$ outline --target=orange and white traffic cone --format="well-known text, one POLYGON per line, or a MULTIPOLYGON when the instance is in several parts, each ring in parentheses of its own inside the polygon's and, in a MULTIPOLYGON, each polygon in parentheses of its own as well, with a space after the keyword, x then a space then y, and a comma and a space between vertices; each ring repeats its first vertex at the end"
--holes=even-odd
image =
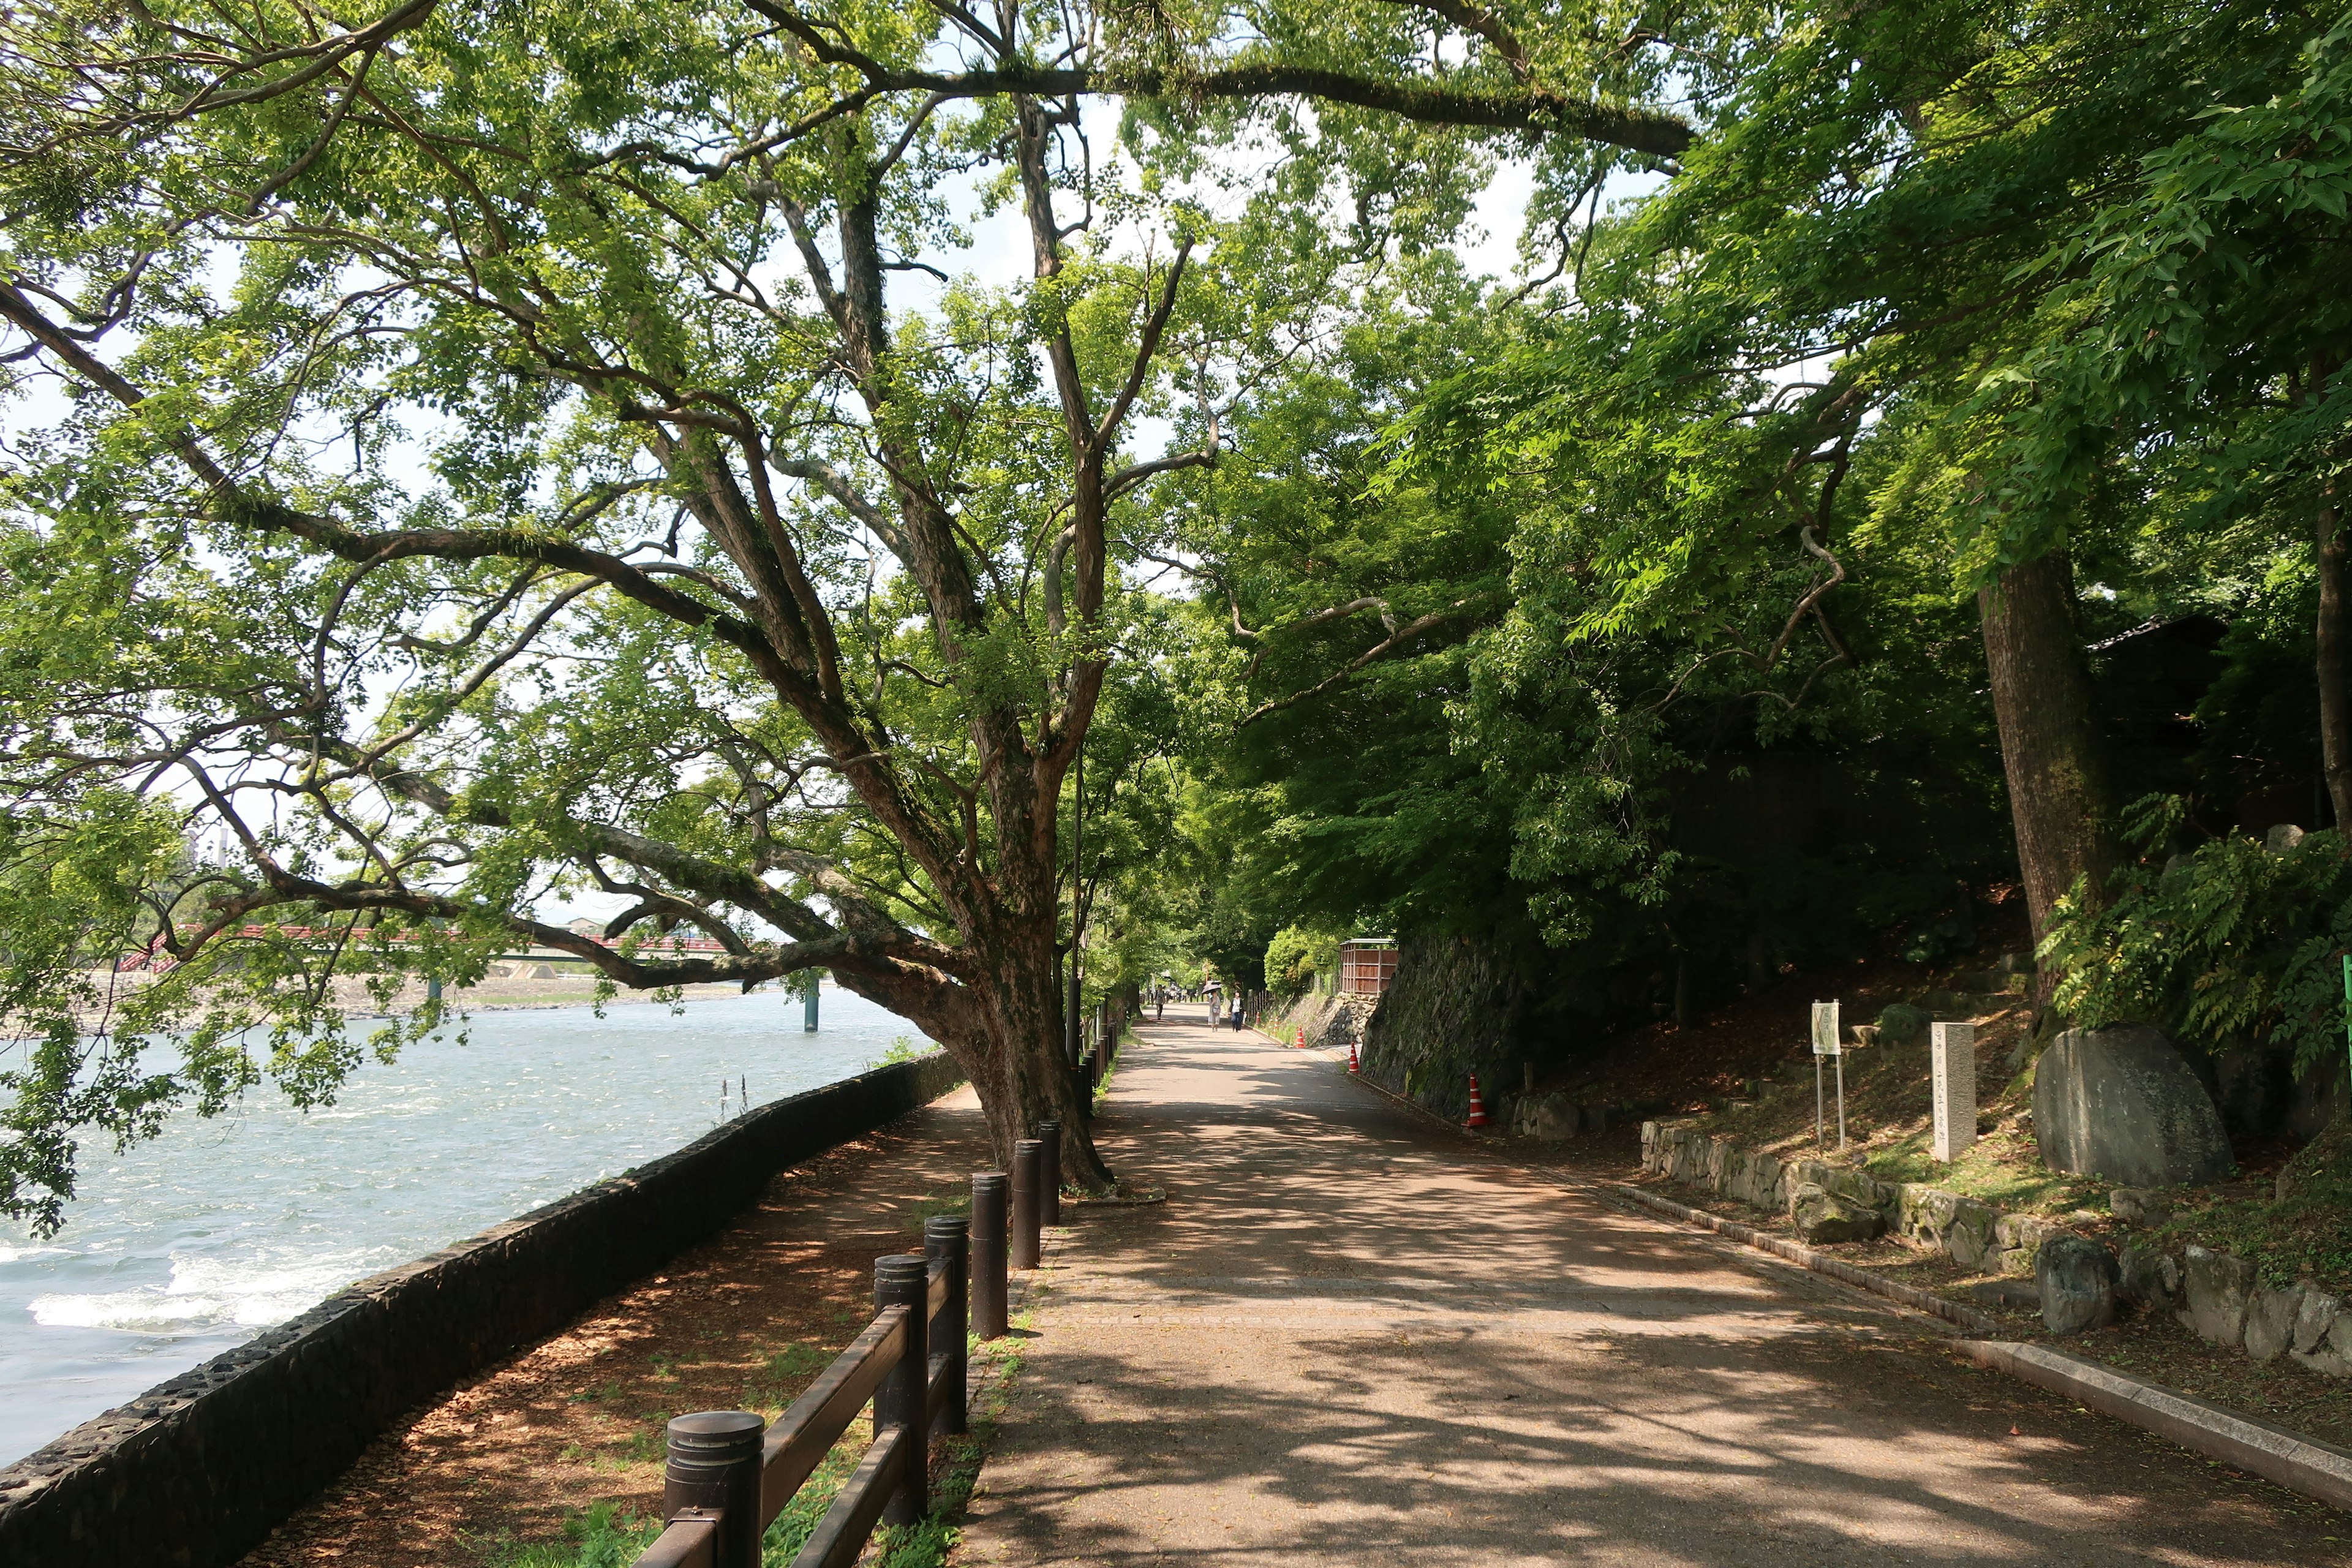
POLYGON ((1306 1045, 1303 1026, 1297 1028, 1296 1038, 1294 1043, 1295 1048, 1304 1048, 1306 1045))
POLYGON ((1484 1105, 1475 1075, 1472 1074, 1470 1079, 1468 1115, 1464 1125, 1465 1131, 1475 1131, 1491 1126, 1491 1120, 1484 1105))
POLYGON ((1352 1039, 1349 1044, 1349 1071, 1352 1074, 1360 1072, 1360 1068, 1357 1044, 1352 1039))

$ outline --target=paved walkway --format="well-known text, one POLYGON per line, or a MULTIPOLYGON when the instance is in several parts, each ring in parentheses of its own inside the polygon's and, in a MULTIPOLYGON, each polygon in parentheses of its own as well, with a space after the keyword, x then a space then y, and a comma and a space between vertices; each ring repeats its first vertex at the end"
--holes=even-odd
POLYGON ((1169 1190, 1163 1207, 1082 1211, 1040 1289, 1031 1357, 986 1469, 960 1562, 993 1564, 1354 1564, 1378 1562, 1695 1565, 1952 1563, 2342 1564, 2352 1561, 2352 1521, 1960 1362, 1941 1347, 1944 1327, 1755 1253, 1558 1188, 1381 1100, 1322 1056, 1171 1019, 1128 1053, 1097 1132, 1123 1177, 1169 1190))

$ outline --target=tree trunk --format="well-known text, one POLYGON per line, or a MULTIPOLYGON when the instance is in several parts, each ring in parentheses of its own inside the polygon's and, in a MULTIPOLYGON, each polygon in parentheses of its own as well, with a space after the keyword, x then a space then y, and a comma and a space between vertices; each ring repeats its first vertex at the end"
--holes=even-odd
POLYGON ((2316 666, 2323 776, 2337 829, 2352 831, 2352 625, 2347 625, 2347 541, 2338 508, 2333 476, 2323 481, 2315 532, 2315 561, 2318 583, 2316 626, 2316 666))
POLYGON ((997 971, 981 989, 988 1000, 982 1010, 987 1036, 976 1061, 966 1061, 981 1097, 995 1156, 1008 1170, 1014 1141, 1034 1137, 1038 1122, 1052 1118, 1061 1121, 1062 1180, 1070 1184, 1099 1190, 1114 1179, 1092 1141, 1087 1097, 1064 1056, 1063 999, 1059 993, 1055 931, 1042 924, 1038 931, 1010 933, 1003 942, 986 945, 998 956, 997 971))
MULTIPOLYGON (((2009 569, 1979 595, 1981 623, 2029 918, 2037 948, 2048 932, 2056 901, 2077 888, 2092 905, 2105 902, 2107 877, 2117 861, 2107 784, 2094 721, 2090 672, 2077 627, 2069 556, 2060 549, 2009 569)), ((2037 981, 2036 1005, 2046 1008, 2055 979, 2045 971, 2037 981)))

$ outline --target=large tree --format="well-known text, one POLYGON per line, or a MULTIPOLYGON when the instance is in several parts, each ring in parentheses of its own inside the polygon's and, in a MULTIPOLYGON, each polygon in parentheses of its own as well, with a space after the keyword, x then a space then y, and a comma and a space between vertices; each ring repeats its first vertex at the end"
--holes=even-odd
MULTIPOLYGON (((2144 605, 2137 557, 2153 521, 2132 443, 2160 447, 2188 429, 2191 385, 2299 386, 2298 434, 2334 394, 2323 360, 2338 332, 2320 203, 2341 199, 2291 136, 2247 132, 2248 109, 2303 74, 2303 47, 2329 28, 2328 13, 2157 0, 1958 0, 1906 6, 1804 5, 1770 13, 1730 12, 1696 79, 1720 92, 1709 130, 1669 186, 1564 245, 1559 324, 1419 415, 1421 450, 1480 453, 1499 479, 1559 471, 1577 549, 1547 563, 1548 580, 1591 602, 1571 637, 1686 642, 1694 678, 1724 669, 1778 674, 1785 700, 1847 661, 1832 625, 1870 585, 1842 565, 1857 533, 1906 532, 1947 555, 1953 590, 1978 604, 2023 885, 2037 939, 2071 888, 2095 903, 2117 856, 2085 648, 2092 616, 2144 605), (2204 251, 2218 208, 2142 193, 2146 166, 2177 142, 2197 179, 2276 192, 2277 232, 2204 251), (2188 281, 2231 295, 2231 309, 2281 324, 2257 355, 2237 332, 2210 340, 2225 376, 2171 349, 2212 301, 2179 300, 2188 281), (2094 313, 2127 270, 2150 300, 2116 332, 2094 313), (2293 263, 2278 286, 2250 280, 2255 256, 2293 263), (2019 440, 2021 406, 2047 415, 2040 444, 2019 440), (2042 397, 2056 359, 2074 378, 2062 397, 2042 397), (2184 384, 2168 402, 2147 386, 2168 376, 2184 384)), ((2322 539, 2336 539, 2331 490, 2315 506, 2322 539)))
POLYGON ((55 1226, 81 1135, 137 1136, 184 1100, 214 1110, 271 1072, 300 1100, 325 1095, 357 1059, 332 1002, 335 970, 467 976, 518 938, 576 952, 621 986, 762 981, 816 967, 918 1023, 971 1072, 1000 1151, 1059 1111, 1070 1180, 1106 1180, 1058 1058, 1059 804, 1121 636, 1118 521, 1165 474, 1214 459, 1223 403, 1325 321, 1346 266, 1379 263, 1397 213, 1458 215, 1492 137, 1579 139, 1671 156, 1691 132, 1646 103, 1671 59, 1610 16, 1535 30, 1455 0, 1175 9, 919 4, 449 6, 416 0, 355 22, 278 0, 243 8, 89 2, 15 11, 0 26, 0 322, 18 380, 5 545, 5 1008, 26 1053, 7 1069, 0 1209, 55 1226), (1027 279, 996 288, 948 277, 971 225, 1002 206, 1026 230, 1027 279), (551 882, 625 896, 604 944, 535 919, 551 882), (1275 170, 1246 222, 1191 205, 1254 145, 1275 170), (117 952, 152 940, 161 977, 129 988, 107 972, 117 952), (1122 150, 1097 145, 1096 100, 1125 103, 1122 150), (886 285, 929 273, 910 302, 886 285))

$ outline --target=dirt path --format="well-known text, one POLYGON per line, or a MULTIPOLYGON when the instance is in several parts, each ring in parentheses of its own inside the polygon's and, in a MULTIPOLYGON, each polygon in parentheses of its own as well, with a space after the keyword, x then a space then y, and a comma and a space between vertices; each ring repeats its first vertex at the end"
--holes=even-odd
POLYGON ((780 1411, 872 1317, 872 1268, 878 1256, 919 1249, 921 1218, 968 1192, 969 1173, 990 1163, 976 1100, 966 1088, 880 1131, 779 1175, 760 1204, 719 1237, 683 1255, 672 1266, 380 1438, 341 1481, 246 1559, 246 1568, 333 1563, 350 1568, 478 1568, 515 1555, 516 1546, 562 1541, 565 1521, 601 1502, 625 1513, 651 1511, 659 1502, 663 1425, 671 1415, 716 1407, 780 1411))
POLYGON ((1756 1254, 1563 1192, 1379 1100, 1323 1058, 1171 1018, 1130 1049, 1099 1131, 1122 1177, 1169 1190, 1165 1207, 1085 1212, 1035 1309, 1037 1337, 982 1479, 960 1563, 1011 1565, 1202 1563, 1297 1568, 1381 1561, 1718 1565, 1932 1563, 2266 1564, 2347 1563, 2352 1521, 1959 1361, 1943 1348, 1944 1327, 1756 1254))

